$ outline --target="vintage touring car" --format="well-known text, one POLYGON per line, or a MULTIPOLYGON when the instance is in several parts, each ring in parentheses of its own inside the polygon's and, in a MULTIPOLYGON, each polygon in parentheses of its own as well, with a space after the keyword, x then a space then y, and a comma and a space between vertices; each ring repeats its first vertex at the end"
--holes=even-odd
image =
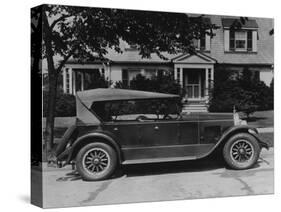
POLYGON ((247 169, 252 167, 258 159, 262 147, 268 148, 266 144, 259 139, 257 130, 242 122, 236 114, 186 113, 181 113, 181 101, 180 96, 160 93, 108 88, 109 89, 96 89, 77 92, 76 99, 77 114, 76 123, 67 130, 56 150, 57 160, 60 166, 72 163, 76 163, 76 169, 84 180, 99 180, 109 178, 119 165, 126 164, 149 163, 200 159, 209 155, 217 149, 220 150, 227 165, 234 169, 247 169))

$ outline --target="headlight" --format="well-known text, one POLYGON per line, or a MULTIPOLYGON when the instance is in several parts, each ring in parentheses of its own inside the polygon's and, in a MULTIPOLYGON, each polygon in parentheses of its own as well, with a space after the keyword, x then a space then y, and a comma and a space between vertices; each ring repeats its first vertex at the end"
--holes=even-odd
POLYGON ((248 129, 248 132, 251 134, 258 134, 256 130, 252 129, 248 129))

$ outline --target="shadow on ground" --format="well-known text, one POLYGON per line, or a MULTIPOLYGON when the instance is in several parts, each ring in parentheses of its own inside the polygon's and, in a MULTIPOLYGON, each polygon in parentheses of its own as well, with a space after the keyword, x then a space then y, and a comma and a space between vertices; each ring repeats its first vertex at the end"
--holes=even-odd
MULTIPOLYGON (((220 168, 224 168, 225 164, 221 156, 213 155, 215 156, 208 157, 203 159, 190 161, 172 162, 146 164, 123 165, 119 167, 111 178, 112 179, 120 178, 124 176, 129 177, 145 176, 152 175, 157 175, 168 174, 188 172, 201 172, 210 170, 214 170, 220 168)), ((81 180, 80 175, 74 170, 65 175, 65 176, 57 179, 57 181, 72 181, 81 180)))

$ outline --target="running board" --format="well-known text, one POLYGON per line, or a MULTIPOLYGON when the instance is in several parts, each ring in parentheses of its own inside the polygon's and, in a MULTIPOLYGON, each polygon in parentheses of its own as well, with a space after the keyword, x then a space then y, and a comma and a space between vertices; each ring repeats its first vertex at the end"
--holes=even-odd
POLYGON ((192 156, 188 156, 186 157, 178 157, 162 158, 158 158, 144 159, 128 160, 122 162, 123 165, 133 164, 137 164, 152 163, 169 162, 182 161, 193 160, 197 159, 196 157, 192 156))

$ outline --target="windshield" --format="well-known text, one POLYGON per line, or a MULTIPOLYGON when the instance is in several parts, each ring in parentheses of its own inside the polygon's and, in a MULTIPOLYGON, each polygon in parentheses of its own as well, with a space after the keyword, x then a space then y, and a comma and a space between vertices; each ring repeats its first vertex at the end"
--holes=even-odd
POLYGON ((136 120, 140 121, 143 120, 170 119, 176 119, 178 116, 181 110, 180 106, 179 101, 175 101, 175 99, 155 99, 151 100, 134 100, 118 101, 98 102, 94 102, 91 107, 91 110, 95 112, 102 120, 107 121, 117 121, 136 120))

